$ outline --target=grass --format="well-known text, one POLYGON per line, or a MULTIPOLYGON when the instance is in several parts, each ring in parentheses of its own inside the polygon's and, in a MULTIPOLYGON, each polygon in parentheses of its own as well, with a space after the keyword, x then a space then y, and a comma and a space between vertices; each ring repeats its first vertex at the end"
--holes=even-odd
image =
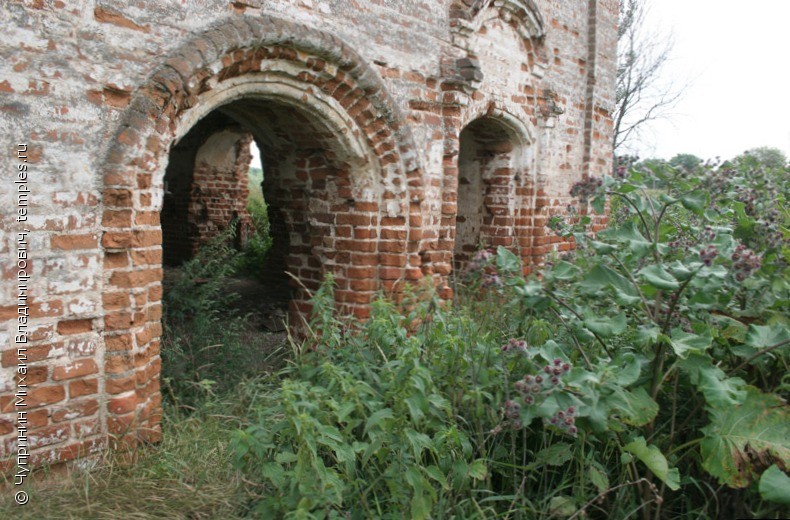
POLYGON ((66 519, 123 519, 127 520, 160 518, 185 519, 228 519, 245 517, 246 505, 254 496, 254 488, 243 481, 240 473, 232 467, 228 446, 233 432, 241 425, 239 417, 243 417, 246 395, 237 395, 231 398, 211 398, 189 415, 178 412, 175 406, 167 404, 163 421, 163 441, 158 445, 141 447, 130 453, 107 453, 94 463, 70 465, 65 476, 53 475, 46 469, 35 474, 27 488, 31 500, 23 507, 13 503, 12 493, 4 493, 0 500, 0 518, 31 519, 61 518, 66 519))

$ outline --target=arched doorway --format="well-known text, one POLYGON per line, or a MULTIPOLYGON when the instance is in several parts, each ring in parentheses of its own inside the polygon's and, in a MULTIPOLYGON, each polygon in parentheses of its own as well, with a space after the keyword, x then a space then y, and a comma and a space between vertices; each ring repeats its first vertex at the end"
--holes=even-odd
MULTIPOLYGON (((107 432, 126 441, 158 437, 161 405, 159 388, 163 243, 161 221, 167 168, 179 144, 204 121, 219 121, 214 137, 226 143, 234 140, 220 133, 249 133, 263 151, 269 172, 263 191, 270 200, 272 226, 280 236, 280 254, 270 255, 298 279, 290 301, 291 311, 305 317, 310 311, 307 291, 331 271, 336 277, 335 298, 339 312, 365 318, 377 290, 392 288, 399 281, 420 278, 419 224, 409 216, 420 211, 422 177, 405 124, 379 77, 356 53, 329 34, 271 17, 254 18, 235 19, 209 29, 183 45, 134 96, 105 164, 103 240, 105 267, 104 381, 107 394, 107 432), (381 266, 382 255, 400 260, 381 266)), ((280 276, 282 269, 273 265, 272 272, 280 276)))
MULTIPOLYGON (((257 297, 288 306, 292 320, 304 320, 309 309, 309 298, 328 273, 344 278, 344 263, 337 253, 343 249, 342 239, 354 237, 341 225, 338 231, 336 213, 356 210, 356 201, 366 198, 370 206, 354 214, 360 226, 374 227, 376 218, 372 210, 379 206, 382 191, 377 180, 378 166, 362 142, 356 150, 350 150, 340 137, 341 131, 321 119, 320 114, 308 104, 288 103, 259 92, 221 105, 194 124, 171 149, 164 179, 165 187, 161 216, 164 264, 175 265, 190 258, 204 245, 234 225, 234 245, 240 248, 251 233, 251 218, 247 211, 248 193, 249 148, 253 140, 257 142, 267 169, 261 189, 266 203, 272 245, 263 262, 256 270, 263 284, 257 297)), ((297 328, 305 323, 297 321, 292 324, 297 328)))

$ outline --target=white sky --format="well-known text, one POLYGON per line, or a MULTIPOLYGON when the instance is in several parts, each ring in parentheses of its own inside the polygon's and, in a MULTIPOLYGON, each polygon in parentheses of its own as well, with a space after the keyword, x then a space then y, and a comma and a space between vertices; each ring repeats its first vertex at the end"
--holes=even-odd
POLYGON ((643 133, 639 150, 639 156, 669 158, 678 153, 692 153, 704 159, 720 156, 725 160, 757 146, 769 146, 781 149, 790 157, 790 0, 651 0, 647 23, 652 27, 673 34, 675 42, 671 60, 661 74, 678 84, 691 83, 682 99, 664 120, 655 122, 643 133))

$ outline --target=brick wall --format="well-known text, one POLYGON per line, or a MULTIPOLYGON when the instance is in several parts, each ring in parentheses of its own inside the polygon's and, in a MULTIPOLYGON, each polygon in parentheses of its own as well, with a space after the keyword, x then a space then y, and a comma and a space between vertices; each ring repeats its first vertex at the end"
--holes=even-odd
MULTIPOLYGON (((265 186, 275 244, 268 269, 278 281, 287 269, 311 289, 330 271, 337 278, 340 311, 364 318, 376 290, 397 291, 406 283, 429 277, 447 298, 455 252, 460 262, 476 242, 510 247, 533 267, 551 250, 570 248, 545 228, 549 215, 567 211, 570 186, 584 176, 605 174, 611 166, 611 114, 614 92, 617 4, 616 0, 270 0, 180 2, 101 0, 28 0, 0 5, 0 135, 4 159, 0 235, 0 346, 0 462, 9 467, 16 452, 18 411, 25 411, 33 464, 68 460, 111 444, 158 439, 162 261, 178 262, 237 215, 243 222, 249 142, 255 139, 266 160, 265 186), (24 162, 30 191, 25 219, 17 222, 19 195, 15 166, 24 162), (25 272, 31 276, 21 292, 17 266, 20 248, 26 247, 25 272), (20 307, 25 309, 25 336, 18 335, 20 307), (16 405, 18 388, 26 390, 24 410, 16 405)), ((294 288, 290 307, 294 315, 310 311, 306 296, 294 288)))
POLYGON ((171 149, 164 179, 164 189, 161 215, 163 262, 167 265, 176 266, 191 258, 201 246, 234 224, 236 232, 234 239, 235 245, 241 249, 255 230, 246 206, 249 194, 248 172, 251 160, 250 146, 253 140, 252 135, 226 116, 216 114, 200 121, 171 149))

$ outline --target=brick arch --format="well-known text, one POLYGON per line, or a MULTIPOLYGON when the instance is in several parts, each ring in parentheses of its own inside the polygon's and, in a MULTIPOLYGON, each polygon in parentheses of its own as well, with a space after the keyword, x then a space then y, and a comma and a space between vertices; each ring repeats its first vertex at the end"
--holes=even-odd
POLYGON ((334 244, 343 256, 342 277, 337 295, 339 302, 358 317, 366 317, 368 304, 376 288, 392 289, 398 280, 416 280, 422 276, 418 247, 421 236, 417 218, 423 198, 421 170, 409 130, 380 78, 362 58, 340 40, 324 32, 273 17, 238 17, 218 24, 194 36, 174 51, 134 94, 104 164, 102 202, 104 211, 102 221, 105 274, 103 282, 104 325, 102 330, 104 363, 103 368, 108 434, 124 443, 160 437, 161 397, 159 390, 161 317, 162 239, 159 217, 162 195, 162 181, 170 147, 203 115, 235 100, 258 97, 277 103, 301 107, 303 113, 317 112, 317 121, 330 120, 323 128, 340 143, 338 163, 352 163, 375 174, 380 200, 355 201, 349 193, 349 208, 331 208, 323 215, 348 236, 336 234, 334 244), (333 111, 338 117, 322 117, 333 111))
POLYGON ((467 32, 476 32, 484 21, 480 15, 489 7, 497 10, 503 18, 514 26, 523 39, 540 38, 545 34, 545 30, 543 18, 533 0, 454 0, 451 5, 450 10, 451 28, 467 32))
POLYGON ((536 140, 534 122, 526 118, 528 114, 524 107, 503 99, 495 99, 489 100, 482 98, 478 100, 473 100, 466 109, 461 112, 456 129, 458 134, 465 127, 475 120, 484 117, 488 117, 496 120, 510 132, 514 140, 523 145, 532 145, 536 140))

